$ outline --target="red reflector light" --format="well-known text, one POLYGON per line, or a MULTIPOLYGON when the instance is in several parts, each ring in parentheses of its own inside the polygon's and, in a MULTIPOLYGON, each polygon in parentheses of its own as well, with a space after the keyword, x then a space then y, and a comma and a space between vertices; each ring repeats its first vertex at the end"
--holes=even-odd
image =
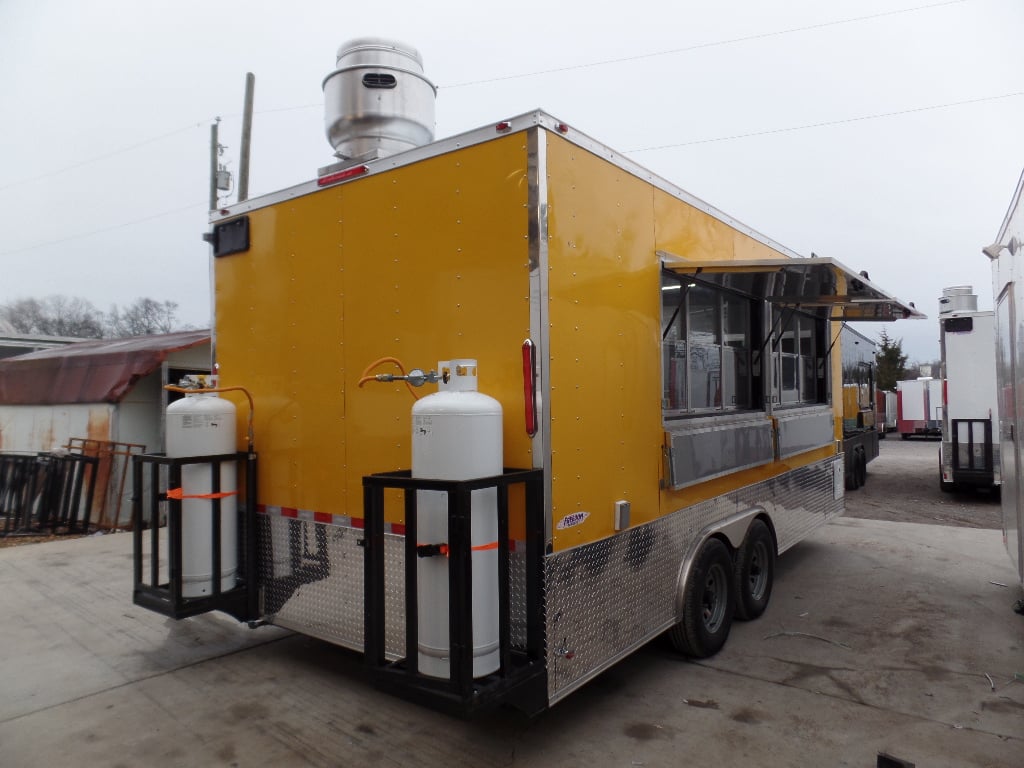
POLYGON ((497 132, 504 132, 510 130, 511 126, 511 121, 500 121, 495 127, 497 132))
POLYGON ((318 186, 326 186, 355 177, 363 175, 369 171, 368 165, 359 165, 320 177, 317 181, 318 186))
POLYGON ((524 402, 525 426, 528 436, 533 437, 537 431, 536 396, 535 386, 536 380, 536 361, 535 346, 531 340, 527 339, 522 346, 522 361, 524 392, 524 402))
POLYGON ((557 123, 556 128, 560 133, 565 134, 569 131, 569 126, 565 123, 557 123))

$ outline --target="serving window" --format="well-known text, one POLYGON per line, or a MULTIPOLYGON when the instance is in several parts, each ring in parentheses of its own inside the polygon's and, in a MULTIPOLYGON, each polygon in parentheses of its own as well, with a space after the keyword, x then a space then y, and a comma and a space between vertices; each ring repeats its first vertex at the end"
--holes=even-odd
POLYGON ((663 408, 667 417, 740 410, 752 407, 751 360, 754 310, 750 299, 729 291, 695 282, 686 277, 667 272, 662 277, 663 408))
POLYGON ((824 323, 820 318, 788 309, 775 308, 773 312, 773 326, 776 335, 773 386, 776 401, 783 405, 818 403, 827 401, 827 393, 824 378, 822 348, 824 337, 824 323))

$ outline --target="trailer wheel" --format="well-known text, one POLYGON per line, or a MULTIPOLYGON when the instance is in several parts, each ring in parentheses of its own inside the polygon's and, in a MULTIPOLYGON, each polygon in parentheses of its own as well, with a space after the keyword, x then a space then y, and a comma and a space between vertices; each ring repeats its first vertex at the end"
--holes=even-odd
POLYGON ((734 612, 733 565, 728 548, 719 539, 710 538, 701 546, 684 589, 682 619, 670 629, 669 636, 675 648, 682 653, 693 658, 704 658, 712 656, 723 647, 730 631, 734 612))
POLYGON ((855 462, 855 471, 857 474, 857 479, 858 487, 862 487, 866 485, 867 477, 867 461, 866 454, 863 450, 859 450, 855 462))
POLYGON ((741 620, 752 620, 761 616, 767 607, 772 592, 775 560, 775 544, 768 526, 761 520, 754 520, 747 532, 742 545, 737 552, 734 565, 735 617, 741 620))
POLYGON ((856 490, 857 486, 856 481, 856 471, 854 467, 852 467, 844 471, 844 486, 846 490, 856 490))
MULTIPOLYGON (((860 448, 855 448, 852 453, 847 471, 844 473, 846 490, 856 490, 863 485, 861 470, 861 464, 862 452, 860 448)), ((865 463, 865 473, 866 471, 866 461, 865 463)))

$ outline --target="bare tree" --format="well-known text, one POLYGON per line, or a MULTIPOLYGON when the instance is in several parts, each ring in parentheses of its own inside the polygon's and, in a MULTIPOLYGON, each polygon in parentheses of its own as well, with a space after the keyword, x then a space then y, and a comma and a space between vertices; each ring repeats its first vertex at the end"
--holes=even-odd
POLYGON ((27 298, 18 299, 0 307, 0 316, 4 319, 19 333, 82 338, 102 338, 104 334, 104 318, 102 313, 86 299, 54 295, 43 299, 27 298))
POLYGON ((0 305, 0 320, 4 320, 17 333, 84 338, 115 338, 166 333, 179 329, 176 319, 178 304, 172 301, 159 301, 146 297, 137 299, 122 310, 114 304, 106 315, 85 299, 55 295, 44 299, 24 298, 0 305))
POLYGON ((107 335, 111 337, 124 337, 168 333, 175 329, 178 303, 169 300, 161 302, 147 297, 137 299, 122 311, 114 304, 107 316, 107 335))
POLYGON ((11 302, 0 307, 0 315, 13 329, 17 333, 43 333, 39 329, 42 324, 39 320, 43 317, 42 304, 38 299, 26 299, 22 298, 11 302))

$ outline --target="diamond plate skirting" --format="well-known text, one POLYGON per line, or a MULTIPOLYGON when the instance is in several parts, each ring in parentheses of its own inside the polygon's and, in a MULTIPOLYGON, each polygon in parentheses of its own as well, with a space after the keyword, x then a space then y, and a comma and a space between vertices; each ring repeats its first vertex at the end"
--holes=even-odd
MULTIPOLYGON (((546 644, 549 704, 557 701, 673 624, 680 569, 684 558, 706 529, 755 506, 770 514, 782 552, 842 511, 842 457, 820 462, 679 511, 606 539, 545 557, 546 644)), ((257 516, 260 612, 266 621, 358 651, 364 650, 364 567, 361 528, 262 514, 257 516)), ((385 534, 386 655, 392 660, 405 656, 404 537, 385 534)), ((510 552, 511 634, 513 646, 525 646, 525 557, 521 551, 510 552)))
MULTIPOLYGON (((364 649, 364 550, 357 542, 363 538, 363 530, 356 528, 271 515, 259 515, 257 523, 260 596, 260 614, 269 622, 358 651, 364 649)), ((386 648, 389 657, 396 658, 404 654, 404 594, 402 589, 404 574, 404 537, 386 533, 385 540, 386 605, 387 609, 386 648)))
POLYGON ((549 704, 555 702, 676 622, 675 607, 680 569, 684 558, 705 529, 755 506, 765 510, 773 519, 781 552, 842 511, 841 493, 836 490, 836 460, 829 459, 690 507, 606 539, 549 556, 546 560, 546 625, 549 704))
MULTIPOLYGON (((363 538, 363 529, 263 514, 257 516, 257 536, 261 617, 268 622, 361 652, 364 648, 364 550, 357 542, 363 538)), ((404 536, 385 533, 385 603, 386 611, 385 646, 387 658, 394 660, 405 656, 404 536)), ((510 604, 512 645, 518 649, 526 646, 526 623, 525 554, 514 550, 509 559, 511 597, 510 604)))

